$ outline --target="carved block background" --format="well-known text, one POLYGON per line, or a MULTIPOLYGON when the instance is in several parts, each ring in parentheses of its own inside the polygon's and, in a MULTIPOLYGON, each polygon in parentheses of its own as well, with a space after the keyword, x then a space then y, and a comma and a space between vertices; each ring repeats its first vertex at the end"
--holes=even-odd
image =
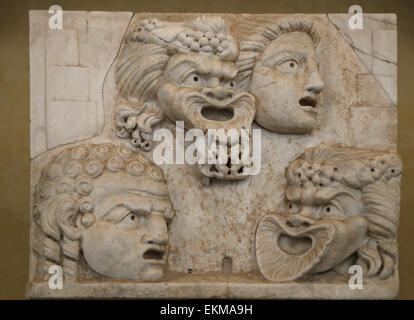
POLYGON ((328 17, 339 31, 344 35, 347 42, 354 48, 355 52, 361 60, 365 66, 375 77, 380 83, 395 105, 397 104, 396 84, 397 80, 397 35, 396 28, 397 22, 396 15, 390 14, 364 14, 364 25, 363 30, 352 30, 348 28, 348 16, 339 14, 329 14, 328 17))
MULTIPOLYGON (((263 129, 256 121, 251 126, 262 129, 262 160, 260 174, 235 182, 213 180, 209 186, 205 186, 198 170, 189 165, 161 165, 175 213, 169 226, 169 239, 168 274, 163 280, 154 283, 123 281, 115 283, 99 279, 91 283, 78 282, 70 285, 63 291, 50 291, 46 284, 36 278, 37 257, 31 253, 31 284, 27 295, 35 297, 53 295, 59 297, 94 296, 203 298, 214 297, 237 298, 393 298, 398 290, 398 272, 387 282, 368 279, 364 291, 349 290, 346 280, 332 271, 309 279, 285 283, 270 282, 262 277, 257 264, 254 246, 256 227, 261 218, 282 208, 285 200, 286 170, 290 163, 310 148, 322 144, 342 144, 349 147, 396 151, 397 118, 396 95, 396 23, 394 15, 366 15, 363 31, 350 31, 347 26, 348 15, 304 15, 299 17, 312 22, 321 36, 315 52, 319 65, 319 72, 324 84, 318 105, 320 109, 314 129, 306 134, 282 134, 263 129)), ((31 143, 33 192, 43 168, 54 155, 67 149, 65 144, 84 141, 98 143, 108 142, 118 144, 123 141, 136 152, 135 145, 128 140, 121 140, 116 137, 116 111, 120 103, 118 88, 116 82, 116 65, 122 40, 128 32, 149 16, 143 13, 64 12, 64 30, 47 30, 47 12, 33 11, 31 16, 31 143)), ((235 40, 241 42, 247 38, 246 29, 291 16, 287 15, 232 15, 222 14, 223 18, 235 40)), ((196 14, 152 14, 150 18, 156 18, 167 23, 181 22, 186 23, 200 16, 196 14)), ((172 122, 167 116, 160 126, 171 128, 172 122)), ((32 238, 36 236, 32 227, 32 238)))
POLYGON ((49 30, 48 25, 48 20, 50 16, 46 11, 31 11, 30 16, 31 102, 31 154, 32 158, 51 148, 71 142, 93 137, 103 128, 104 115, 102 96, 102 86, 107 70, 115 57, 119 48, 122 37, 132 13, 120 12, 115 13, 95 12, 71 12, 66 10, 63 14, 64 26, 63 30, 49 30), (54 101, 73 101, 76 111, 66 112, 64 118, 58 113, 53 114, 54 119, 60 118, 61 123, 75 123, 80 119, 85 119, 83 128, 70 125, 65 126, 65 133, 58 136, 48 133, 49 125, 47 121, 49 112, 54 112, 55 106, 63 103, 54 101), (88 124, 97 123, 91 128, 88 124))

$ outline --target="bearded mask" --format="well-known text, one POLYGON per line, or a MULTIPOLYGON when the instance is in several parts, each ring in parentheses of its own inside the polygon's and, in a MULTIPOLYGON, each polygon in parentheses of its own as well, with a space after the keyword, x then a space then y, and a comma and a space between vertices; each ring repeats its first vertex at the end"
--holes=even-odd
MULTIPOLYGON (((236 163, 232 162, 231 153, 232 148, 240 150, 247 145, 250 152, 250 137, 242 134, 242 129, 250 129, 255 114, 254 99, 250 94, 240 92, 220 86, 212 88, 205 88, 201 89, 188 87, 180 87, 172 82, 167 82, 160 87, 158 94, 158 102, 165 114, 173 121, 184 121, 184 124, 187 129, 196 128, 201 130, 208 135, 208 129, 222 130, 227 134, 232 130, 236 133, 237 138, 233 139, 228 138, 220 139, 220 137, 215 135, 206 136, 206 140, 211 139, 213 141, 206 141, 207 147, 206 151, 211 157, 204 163, 198 165, 201 172, 204 176, 230 180, 242 179, 247 177, 247 175, 243 175, 244 169, 252 166, 251 158, 246 162, 239 161, 236 163), (219 152, 218 145, 225 148, 226 152, 223 158, 219 159, 219 152), (213 159, 212 164, 209 159, 213 159)), ((192 75, 192 77, 201 77, 192 75)))
POLYGON ((129 107, 118 108, 117 117, 117 135, 122 138, 130 138, 133 145, 148 152, 151 145, 149 137, 153 126, 160 122, 160 118, 151 113, 144 111, 147 105, 155 106, 172 121, 183 121, 187 129, 197 128, 206 133, 207 129, 235 130, 240 138, 230 142, 219 140, 217 144, 226 145, 227 153, 224 158, 213 148, 206 151, 209 157, 219 161, 198 162, 200 171, 204 176, 231 180, 247 178, 246 169, 253 166, 251 157, 243 157, 243 161, 231 161, 229 146, 245 150, 247 144, 251 155, 250 137, 240 133, 241 129, 250 129, 256 112, 253 95, 236 91, 233 80, 238 73, 234 63, 238 54, 238 45, 231 35, 225 22, 222 18, 214 16, 201 16, 188 23, 162 22, 156 19, 148 19, 132 25, 127 33, 118 61, 117 70, 117 85, 120 95, 128 101, 129 107), (134 116, 133 122, 128 120, 134 116))

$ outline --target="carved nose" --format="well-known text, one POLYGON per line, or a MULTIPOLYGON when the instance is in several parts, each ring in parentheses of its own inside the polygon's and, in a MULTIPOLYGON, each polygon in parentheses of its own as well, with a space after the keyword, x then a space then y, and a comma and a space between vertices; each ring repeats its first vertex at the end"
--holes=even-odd
POLYGON ((229 89, 223 88, 217 87, 219 88, 206 88, 202 90, 202 94, 203 94, 209 98, 212 99, 220 101, 226 100, 232 98, 234 94, 234 91, 229 89))
POLYGON ((308 216, 300 214, 294 214, 285 222, 291 227, 307 227, 313 224, 314 224, 315 220, 312 218, 308 216))
POLYGON ((149 244, 166 245, 168 241, 168 229, 164 217, 156 215, 150 217, 147 232, 143 238, 143 242, 147 244, 149 244))
POLYGON ((309 217, 313 215, 313 211, 312 208, 308 207, 309 206, 304 206, 300 211, 298 214, 298 216, 309 217))
POLYGON ((323 90, 324 86, 324 84, 319 73, 320 72, 312 72, 310 75, 309 80, 306 86, 305 85, 305 90, 314 94, 318 94, 323 90))

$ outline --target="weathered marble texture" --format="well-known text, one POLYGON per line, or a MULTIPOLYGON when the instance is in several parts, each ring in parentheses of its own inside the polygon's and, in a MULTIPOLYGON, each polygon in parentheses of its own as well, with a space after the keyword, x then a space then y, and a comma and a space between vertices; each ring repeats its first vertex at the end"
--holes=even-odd
POLYGON ((63 11, 63 18, 64 24, 62 30, 49 30, 48 23, 50 16, 47 11, 30 11, 30 63, 31 81, 30 86, 31 116, 31 157, 33 158, 45 151, 64 144, 93 137, 102 130, 104 123, 104 112, 102 96, 102 85, 107 71, 117 53, 124 33, 132 14, 127 12, 91 12, 63 11))
MULTIPOLYGON (((168 273, 165 279, 156 283, 116 282, 110 283, 100 279, 91 284, 82 283, 68 284, 65 290, 48 290, 47 283, 33 282, 28 289, 28 295, 32 297, 58 296, 113 297, 153 297, 206 298, 211 297, 246 298, 393 298, 398 292, 398 271, 387 283, 368 279, 363 290, 349 290, 346 279, 331 272, 313 277, 310 282, 270 283, 260 275, 254 251, 254 239, 257 222, 264 216, 284 206, 286 180, 285 170, 292 161, 304 153, 305 149, 321 144, 342 144, 352 147, 396 151, 397 123, 395 72, 378 65, 377 58, 369 59, 349 44, 346 28, 343 22, 347 15, 297 15, 313 22, 320 35, 319 43, 315 50, 320 75, 325 85, 320 96, 317 122, 311 133, 301 135, 273 133, 262 129, 261 170, 259 174, 240 181, 222 181, 213 179, 207 186, 197 167, 188 165, 162 165, 175 215, 169 226, 169 244, 168 273)), ((39 178, 41 169, 52 156, 44 151, 55 148, 54 153, 65 149, 65 144, 86 139, 94 143, 108 142, 115 143, 126 142, 133 150, 139 150, 129 141, 116 138, 116 112, 119 102, 119 93, 116 83, 116 58, 125 32, 150 15, 146 13, 120 13, 64 12, 64 28, 59 37, 47 28, 47 12, 31 12, 31 96, 32 191, 39 178), (50 75, 61 78, 47 80, 50 75), (56 41, 47 42, 56 35, 56 41)), ((383 48, 389 48, 396 34, 395 23, 384 22, 394 18, 391 14, 371 18, 373 26, 367 23, 368 33, 374 37, 372 52, 380 54, 396 63, 394 52, 384 52, 383 48), (384 29, 387 36, 378 36, 384 29)), ((252 26, 290 16, 282 15, 223 15, 232 36, 238 41, 244 40, 252 26)), ((150 14, 162 21, 184 22, 196 18, 198 14, 150 14)), ((31 281, 36 277, 36 260, 31 253, 31 281)), ((174 129, 173 125, 167 116, 158 126, 174 129)), ((252 128, 262 128, 254 122, 252 128)))
POLYGON ((397 34, 396 30, 397 26, 397 20, 396 15, 390 14, 380 15, 382 14, 364 14, 364 19, 363 30, 353 29, 348 28, 347 15, 335 14, 329 14, 328 17, 336 27, 344 36, 368 70, 377 80, 379 85, 383 88, 385 92, 395 105, 397 104, 397 34))

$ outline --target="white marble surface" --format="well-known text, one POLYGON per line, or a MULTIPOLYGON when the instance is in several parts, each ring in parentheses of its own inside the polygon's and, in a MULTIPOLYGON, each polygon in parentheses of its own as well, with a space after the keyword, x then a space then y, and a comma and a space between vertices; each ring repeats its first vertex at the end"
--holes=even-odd
POLYGON ((50 16, 47 11, 30 11, 30 49, 31 90, 31 157, 33 158, 45 151, 61 145, 93 137, 102 130, 104 123, 104 114, 102 94, 102 85, 107 71, 117 54, 123 35, 132 15, 127 12, 85 12, 63 11, 63 30, 52 30, 48 29, 48 20, 50 16), (57 120, 61 132, 57 135, 52 120, 57 120))
MULTIPOLYGON (((387 285, 375 283, 366 291, 353 295, 346 284, 338 284, 336 278, 329 284, 319 284, 315 287, 298 283, 276 285, 263 281, 258 275, 253 246, 255 227, 261 217, 280 208, 284 200, 285 170, 289 163, 303 153, 305 149, 324 143, 393 151, 397 150, 396 26, 395 15, 366 15, 364 30, 356 32, 347 30, 347 15, 334 14, 324 15, 303 15, 313 21, 321 36, 316 52, 320 73, 325 85, 320 98, 320 110, 314 130, 307 135, 278 134, 262 129, 262 161, 260 174, 241 181, 212 181, 209 186, 205 185, 197 168, 189 165, 162 165, 176 215, 170 224, 169 239, 170 250, 168 262, 169 271, 184 277, 191 272, 196 278, 195 282, 178 283, 167 281, 154 284, 132 283, 100 283, 75 285, 65 293, 48 290, 46 285, 34 282, 26 294, 31 297, 148 297, 209 298, 213 297, 238 298, 394 298, 398 289, 398 275, 387 285), (232 273, 244 275, 234 283, 227 279, 213 280, 214 273, 221 274, 225 257, 232 258, 232 273), (249 280, 249 274, 254 274, 256 280, 249 280), (213 278, 202 276, 213 273, 213 278), (296 294, 296 288, 305 288, 296 294)), ((149 13, 111 12, 64 12, 64 30, 47 30, 47 11, 31 11, 30 16, 31 128, 32 191, 40 175, 40 170, 50 157, 47 151, 58 152, 64 149, 66 144, 87 139, 95 143, 106 142, 118 143, 127 141, 116 138, 114 119, 118 100, 114 78, 114 62, 128 26, 148 17, 149 13)), ((280 18, 285 15, 224 15, 235 38, 240 41, 245 35, 240 25, 280 18)), ((161 20, 184 21, 194 18, 196 14, 153 14, 161 20)), ((31 280, 35 275, 34 260, 31 256, 31 280)), ((170 120, 165 120, 161 126, 172 127, 170 120)), ((257 124, 253 122, 253 128, 260 128, 257 124)))
POLYGON ((342 14, 327 14, 330 20, 354 49, 355 53, 361 60, 370 73, 372 73, 392 101, 395 106, 397 103, 397 43, 397 18, 395 14, 363 14, 363 30, 351 30, 348 26, 348 22, 349 16, 342 14))

